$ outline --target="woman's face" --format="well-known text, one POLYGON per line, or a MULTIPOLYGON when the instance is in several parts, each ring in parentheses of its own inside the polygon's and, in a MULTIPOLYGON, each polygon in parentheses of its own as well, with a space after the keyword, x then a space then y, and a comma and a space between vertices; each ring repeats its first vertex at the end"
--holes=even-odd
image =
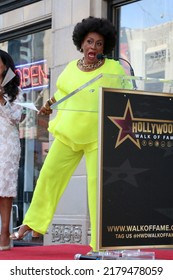
POLYGON ((101 35, 95 32, 91 32, 87 34, 82 43, 81 48, 83 50, 84 56, 84 60, 85 64, 93 64, 97 62, 98 61, 97 56, 97 54, 103 54, 104 48, 104 37, 101 35))

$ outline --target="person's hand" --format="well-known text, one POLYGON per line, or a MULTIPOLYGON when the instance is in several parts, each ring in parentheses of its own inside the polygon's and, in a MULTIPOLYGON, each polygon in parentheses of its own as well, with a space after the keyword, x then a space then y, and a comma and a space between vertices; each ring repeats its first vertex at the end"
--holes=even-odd
POLYGON ((52 109, 50 108, 52 104, 54 104, 56 101, 54 97, 51 97, 51 98, 46 101, 46 102, 41 108, 38 113, 38 115, 50 115, 52 113, 52 109))
POLYGON ((44 105, 44 107, 43 105, 39 111, 38 110, 38 115, 50 115, 52 113, 52 109, 50 107, 46 107, 46 105, 44 105))

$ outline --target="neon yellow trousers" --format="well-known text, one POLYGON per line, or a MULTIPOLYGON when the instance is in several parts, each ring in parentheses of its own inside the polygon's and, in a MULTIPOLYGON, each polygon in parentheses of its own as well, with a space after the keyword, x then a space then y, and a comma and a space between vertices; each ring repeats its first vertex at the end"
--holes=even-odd
POLYGON ((75 146, 80 148, 74 151, 72 148, 66 145, 57 139, 55 139, 51 147, 40 172, 39 176, 30 206, 23 220, 23 224, 27 225, 36 231, 42 234, 45 234, 50 223, 56 210, 59 201, 70 179, 79 163, 84 155, 86 160, 87 176, 88 188, 88 204, 90 216, 91 230, 91 241, 90 245, 95 251, 96 247, 96 222, 97 200, 97 173, 98 153, 97 149, 90 151, 88 148, 90 144, 75 146))

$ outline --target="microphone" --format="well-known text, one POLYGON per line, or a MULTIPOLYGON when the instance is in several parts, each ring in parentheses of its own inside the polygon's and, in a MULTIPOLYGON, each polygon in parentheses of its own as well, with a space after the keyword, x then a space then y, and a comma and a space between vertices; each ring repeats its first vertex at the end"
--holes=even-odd
POLYGON ((121 253, 116 252, 107 251, 103 252, 93 252, 89 255, 76 254, 74 257, 75 260, 117 260, 122 259, 122 255, 119 254, 121 253))
MULTIPOLYGON (((130 71, 131 76, 135 76, 134 71, 129 61, 123 58, 119 57, 117 58, 114 59, 117 60, 123 60, 124 61, 129 65, 130 71)), ((104 60, 102 59, 107 58, 113 59, 115 58, 112 58, 102 54, 97 54, 97 59, 100 60, 104 60)), ((133 88, 136 89, 137 89, 136 81, 134 80, 132 80, 133 88)))
POLYGON ((98 256, 84 255, 80 254, 76 254, 74 257, 75 260, 100 260, 102 259, 98 256))

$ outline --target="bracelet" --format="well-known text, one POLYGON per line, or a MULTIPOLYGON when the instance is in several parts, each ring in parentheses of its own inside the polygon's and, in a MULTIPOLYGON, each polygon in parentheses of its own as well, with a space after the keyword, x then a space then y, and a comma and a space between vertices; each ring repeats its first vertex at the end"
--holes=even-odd
POLYGON ((47 100, 48 105, 50 106, 54 103, 51 98, 47 100))
POLYGON ((46 103, 42 106, 48 111, 52 111, 52 109, 51 109, 49 104, 47 100, 46 103))
POLYGON ((49 99, 48 98, 47 102, 50 108, 51 104, 52 105, 49 99))

